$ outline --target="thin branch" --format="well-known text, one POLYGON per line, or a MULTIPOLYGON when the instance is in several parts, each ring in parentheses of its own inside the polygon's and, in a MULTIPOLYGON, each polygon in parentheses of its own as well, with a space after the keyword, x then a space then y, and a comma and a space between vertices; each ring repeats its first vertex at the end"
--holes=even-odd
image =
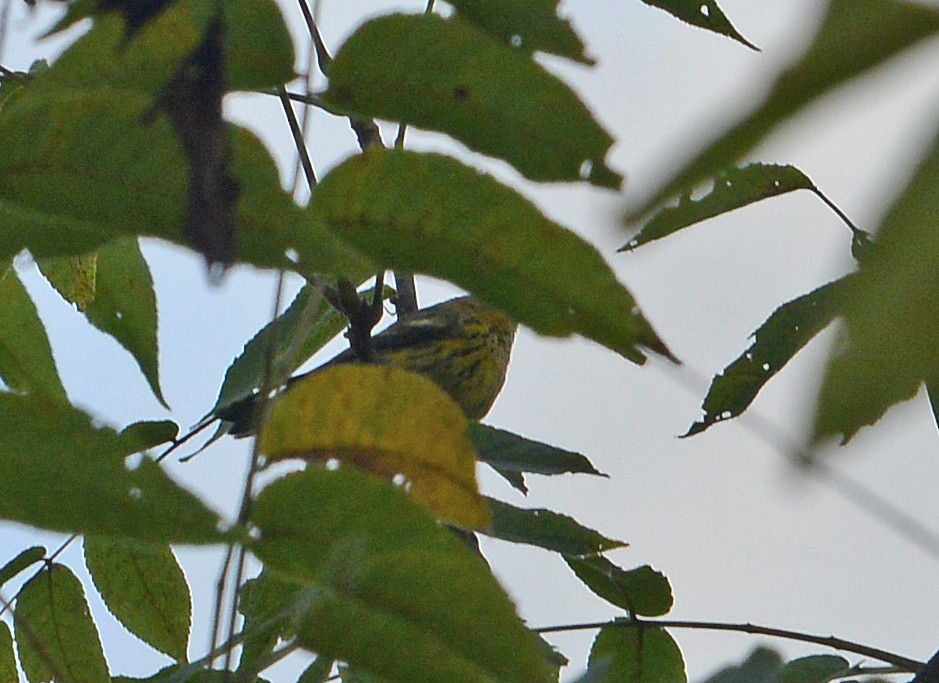
MULTIPOLYGON (((263 380, 261 391, 258 397, 258 411, 262 423, 270 405, 268 398, 270 393, 274 388, 273 368, 275 351, 280 330, 276 323, 280 313, 283 298, 285 275, 284 270, 279 271, 271 318, 273 327, 269 344, 264 357, 263 380)), ((256 435, 252 444, 251 458, 242 493, 237 520, 240 525, 246 524, 250 516, 255 480, 259 468, 260 452, 260 440, 256 435)), ((244 545, 238 547, 238 558, 236 563, 231 607, 226 640, 231 640, 235 631, 237 619, 237 612, 242 580, 244 575, 247 551, 244 545)), ((224 669, 228 671, 234 651, 230 650, 226 653, 224 669)), ((232 553, 228 553, 226 565, 228 570, 232 553)), ((220 596, 224 589, 223 584, 219 591, 220 596)))
POLYGON ((327 72, 332 59, 319 32, 316 20, 307 3, 306 0, 298 0, 299 6, 313 43, 317 57, 318 68, 324 76, 328 76, 327 72))
POLYGON ((302 167, 310 190, 312 191, 316 185, 317 181, 315 173, 306 145, 303 132, 285 90, 281 86, 278 90, 278 95, 283 107, 294 142, 297 152, 299 161, 302 167))
POLYGON ((606 622, 598 622, 545 627, 533 629, 536 633, 549 633, 588 630, 603 628, 667 628, 737 632, 755 635, 761 635, 815 644, 876 659, 896 666, 907 672, 916 673, 924 666, 923 662, 887 651, 832 636, 821 636, 783 629, 763 626, 748 623, 740 624, 698 621, 666 620, 649 620, 632 618, 606 622))

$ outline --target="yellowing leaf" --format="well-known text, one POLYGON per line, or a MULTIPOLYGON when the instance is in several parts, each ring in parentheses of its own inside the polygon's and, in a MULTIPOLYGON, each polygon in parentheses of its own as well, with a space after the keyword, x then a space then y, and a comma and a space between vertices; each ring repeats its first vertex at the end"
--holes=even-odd
POLYGON ((94 252, 76 256, 58 257, 38 260, 37 264, 40 270, 49 283, 63 298, 77 307, 79 311, 85 311, 95 298, 96 284, 97 255, 94 252))
POLYGON ((489 524, 488 508, 479 493, 475 475, 476 458, 467 433, 467 420, 458 406, 432 382, 422 376, 391 367, 362 365, 347 365, 324 369, 295 384, 274 407, 261 435, 261 452, 275 459, 298 457, 317 459, 338 459, 405 486, 412 496, 440 518, 468 528, 480 528, 489 524))

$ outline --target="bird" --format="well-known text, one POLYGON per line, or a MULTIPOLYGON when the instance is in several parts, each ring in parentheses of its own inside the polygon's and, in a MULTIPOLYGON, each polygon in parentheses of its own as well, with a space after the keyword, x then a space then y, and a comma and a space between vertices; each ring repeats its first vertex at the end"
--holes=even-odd
MULTIPOLYGON (((517 324, 503 312, 471 296, 461 296, 399 317, 397 321, 371 338, 372 363, 392 366, 421 374, 432 380, 455 401, 469 420, 478 421, 489 412, 504 384, 517 328, 517 324)), ((257 432, 259 420, 259 400, 256 394, 216 411, 216 417, 229 425, 228 434, 237 437, 250 436, 257 432)), ((289 379, 285 391, 289 392, 292 385, 313 373, 334 365, 363 362, 350 347, 317 368, 289 379)))

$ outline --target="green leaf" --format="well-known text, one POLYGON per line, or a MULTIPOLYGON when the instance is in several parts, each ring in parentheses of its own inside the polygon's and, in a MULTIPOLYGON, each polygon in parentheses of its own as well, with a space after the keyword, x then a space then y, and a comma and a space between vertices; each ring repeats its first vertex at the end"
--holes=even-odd
POLYGON ((849 662, 843 657, 831 655, 814 655, 793 660, 785 664, 779 672, 779 683, 826 683, 831 680, 843 677, 850 668, 849 662))
POLYGON ((579 333, 640 364, 645 358, 640 345, 666 355, 670 354, 636 307, 635 301, 594 247, 548 219, 528 200, 491 178, 442 155, 372 148, 368 153, 350 158, 323 178, 309 206, 313 219, 326 222, 335 234, 385 268, 426 274, 450 280, 544 335, 561 336, 579 333))
POLYGON ((0 587, 18 574, 34 564, 42 561, 46 558, 47 548, 40 546, 34 546, 22 551, 0 568, 0 587))
POLYGON ((49 283, 66 301, 75 305, 79 311, 84 312, 94 299, 96 292, 97 253, 91 253, 77 256, 40 259, 36 262, 40 271, 49 283))
POLYGON ((57 371, 45 329, 33 302, 12 266, 8 265, 0 273, 0 378, 11 388, 15 390, 41 393, 64 400, 66 395, 57 371))
POLYGON ((827 13, 807 52, 779 76, 766 98, 756 110, 709 144, 656 190, 648 201, 631 213, 630 220, 644 214, 673 195, 695 185, 721 168, 731 165, 759 144, 779 124, 834 88, 874 68, 906 48, 939 31, 939 9, 901 0, 831 0, 827 13))
POLYGON ((525 472, 546 475, 555 475, 571 473, 581 473, 607 477, 602 472, 598 471, 585 456, 537 441, 531 440, 514 433, 479 423, 471 423, 470 428, 470 438, 481 462, 485 462, 501 472, 525 472))
POLYGON ((497 0, 448 0, 457 12, 458 17, 471 23, 496 37, 505 45, 527 52, 541 51, 561 56, 590 65, 596 63, 584 54, 584 45, 568 21, 558 17, 557 10, 558 0, 521 0, 514 2, 501 2, 497 0))
POLYGON ((595 185, 617 189, 623 178, 603 164, 613 140, 568 86, 528 57, 463 23, 430 15, 390 15, 367 21, 344 43, 329 67, 329 88, 324 96, 327 102, 341 110, 364 116, 409 123, 418 127, 447 133, 476 151, 504 159, 529 179, 541 181, 567 181, 588 180, 595 185))
POLYGON ((677 205, 664 207, 645 223, 639 233, 619 250, 630 251, 640 246, 672 234, 694 224, 764 199, 777 196, 800 189, 807 189, 819 193, 811 180, 795 167, 754 163, 741 168, 732 167, 721 170, 714 180, 711 191, 699 199, 693 199, 690 191, 682 192, 677 205))
POLYGON ((166 545, 144 544, 137 541, 87 536, 83 539, 85 562, 94 584, 111 613, 133 634, 154 648, 181 662, 186 661, 192 610, 189 588, 184 575, 171 549, 166 545))
POLYGON ((597 679, 598 683, 685 683, 687 679, 682 654, 677 644, 665 630, 657 628, 637 628, 629 626, 607 626, 600 630, 591 650, 589 662, 591 668, 602 663, 608 667, 605 673, 597 679))
POLYGON ((54 680, 75 683, 110 683, 110 677, 97 630, 90 614, 81 583, 69 569, 62 565, 54 564, 25 584, 17 599, 14 617, 16 640, 20 663, 30 683, 42 683, 54 680))
POLYGON ((577 556, 590 555, 627 545, 623 542, 607 538, 595 530, 582 526, 573 518, 545 509, 522 509, 494 499, 486 498, 492 519, 491 527, 482 531, 487 535, 507 541, 532 545, 556 552, 577 556))
POLYGON ((778 672, 784 663, 781 657, 775 650, 763 647, 756 647, 743 663, 723 668, 707 678, 703 683, 774 683, 777 679, 778 672))
POLYGON ((681 20, 694 26, 713 31, 733 39, 754 50, 760 50, 738 32, 714 0, 642 0, 645 4, 662 9, 681 20))
POLYGON ((673 605, 673 598, 670 584, 664 574, 646 565, 627 571, 618 567, 604 557, 598 556, 581 558, 569 556, 564 559, 580 580, 595 594, 614 605, 621 607, 634 615, 645 616, 659 616, 667 613, 673 605))
POLYGON ((842 297, 852 281, 851 275, 818 288, 779 307, 752 335, 752 341, 747 350, 713 379, 702 407, 704 416, 690 427, 684 437, 695 435, 715 424, 738 416, 746 410, 766 383, 786 365, 792 357, 842 312, 842 297))
POLYGON ((343 660, 364 671, 391 681, 432 682, 468 681, 547 682, 551 677, 535 638, 519 621, 513 606, 484 563, 441 526, 426 510, 412 502, 404 493, 345 466, 336 471, 308 470, 276 481, 262 491, 253 507, 253 522, 261 532, 253 550, 268 568, 276 569, 308 585, 298 637, 300 644, 324 656, 343 660))
POLYGON ((261 670, 280 639, 287 639, 294 635, 298 608, 304 591, 304 586, 265 569, 259 576, 246 582, 241 588, 238 609, 244 616, 242 650, 238 667, 239 677, 243 679, 255 675, 261 670))
POLYGON ((0 394, 0 458, 4 471, 16 472, 18 476, 6 478, 0 490, 0 518, 51 530, 134 538, 162 542, 199 543, 221 542, 226 537, 217 529, 221 520, 193 495, 170 480, 157 464, 143 456, 127 456, 138 451, 139 442, 121 437, 111 429, 96 427, 89 416, 68 405, 40 396, 0 394))
POLYGON ((120 433, 123 438, 136 440, 138 445, 138 452, 169 442, 173 441, 179 433, 179 426, 174 422, 166 420, 158 421, 139 421, 126 426, 120 433))
POLYGON ((228 88, 232 90, 262 90, 280 85, 295 79, 293 42, 280 7, 274 0, 228 0, 221 4, 224 13, 228 88))
POLYGON ((113 337, 133 355, 151 388, 162 405, 167 406, 159 385, 158 369, 157 316, 156 299, 149 267, 141 252, 137 239, 123 239, 104 246, 97 253, 95 296, 83 312, 94 326, 113 337))
POLYGON ((275 386, 281 383, 330 340, 342 332, 347 323, 347 319, 321 296, 313 296, 317 289, 308 284, 303 287, 288 308, 273 322, 266 325, 246 344, 242 353, 229 367, 212 413, 252 395, 264 384, 264 376, 267 370, 267 358, 271 341, 275 342, 270 371, 275 386))
MULTIPOLYGON (((111 13, 97 13, 97 6, 79 2, 71 2, 66 17, 53 28, 52 32, 63 30, 83 18, 93 15, 98 38, 92 42, 100 42, 100 35, 120 37, 119 49, 129 54, 133 61, 116 60, 111 64, 94 65, 88 62, 87 53, 73 52, 74 58, 60 59, 52 66, 60 80, 85 85, 115 84, 157 93, 197 46, 216 7, 214 0, 177 0, 168 4, 128 41, 123 20, 111 13), (141 74, 135 85, 129 76, 136 70, 141 74)), ((293 69, 294 56, 289 32, 276 3, 271 0, 229 0, 222 4, 225 22, 227 85, 230 90, 259 90, 288 82, 295 77, 293 69)))
POLYGON ((936 217, 939 211, 939 140, 938 136, 906 189, 890 209, 878 230, 876 240, 866 254, 852 285, 837 304, 843 308, 846 322, 841 343, 833 350, 820 392, 814 431, 814 439, 840 434, 846 442, 863 426, 876 422, 890 406, 917 394, 923 382, 936 382, 939 366, 939 279, 936 265, 939 261, 939 233, 936 229, 936 217))
MULTIPOLYGON (((187 163, 178 140, 166 116, 152 114, 154 98, 188 52, 173 49, 200 36, 183 10, 197 2, 175 2, 130 43, 126 43, 121 22, 115 16, 97 19, 94 28, 63 54, 52 69, 40 75, 0 111, 0 218, 5 228, 0 234, 0 258, 28 248, 37 257, 84 254, 122 236, 151 235, 186 245, 182 229, 187 198, 187 163), (152 36, 150 30, 165 21, 170 22, 152 36)), ((339 273, 372 271, 364 259, 324 230, 317 230, 281 186, 278 172, 263 144, 247 131, 232 127, 232 170, 240 185, 237 207, 237 258, 262 267, 292 267, 303 272, 339 273)))
POLYGON ((14 653, 13 638, 10 628, 5 622, 0 622, 0 683, 19 683, 19 677, 14 653))
POLYGON ((334 667, 335 662, 327 657, 317 657, 301 674, 296 683, 326 683, 329 679, 334 667))

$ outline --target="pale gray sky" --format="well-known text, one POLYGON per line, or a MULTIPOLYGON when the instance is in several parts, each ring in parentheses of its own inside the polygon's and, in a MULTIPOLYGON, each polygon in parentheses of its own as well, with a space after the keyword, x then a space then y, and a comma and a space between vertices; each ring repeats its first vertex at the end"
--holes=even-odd
MULTIPOLYGON (((504 393, 485 422, 587 454, 611 479, 531 477, 527 501, 490 475, 482 476, 487 491, 519 506, 550 507, 631 544, 610 556, 625 567, 648 563, 667 573, 676 594, 672 618, 758 623, 847 638, 925 660, 937 648, 936 606, 939 602, 939 561, 814 479, 799 476, 786 465, 786 446, 746 416, 689 440, 676 439, 697 416, 708 379, 744 350, 748 336, 778 305, 851 269, 848 230, 813 196, 795 194, 742 210, 626 256, 614 252, 627 238, 617 221, 625 199, 639 199, 679 158, 742 112, 807 41, 824 3, 808 0, 782 0, 772 3, 724 0, 720 4, 742 33, 764 49, 758 54, 724 38, 693 29, 635 0, 571 0, 562 4, 599 64, 593 70, 546 58, 544 63, 571 83, 617 140, 609 163, 628 177, 623 195, 569 185, 533 186, 502 163, 485 160, 434 135, 408 134, 414 149, 442 149, 482 166, 535 200, 549 216, 598 245, 683 365, 678 371, 654 360, 643 369, 583 340, 546 340, 522 331, 504 393)), ((862 228, 873 229, 887 206, 884 190, 899 187, 939 112, 935 42, 829 98, 782 130, 753 156, 763 161, 796 164, 862 228)), ((270 313, 273 276, 237 267, 219 288, 208 287, 201 260, 173 246, 146 244, 160 302, 162 378, 174 419, 186 426, 211 406, 225 368, 270 313)), ((922 396, 890 413, 877 428, 864 430, 849 447, 826 453, 835 469, 857 478, 938 532, 939 438, 922 396)), ((56 298, 26 262, 26 278, 50 332, 61 373, 73 399, 112 424, 164 416, 129 357, 56 298)), ((612 618, 618 612, 583 589, 558 557, 533 549, 488 541, 484 549, 525 617, 535 626, 612 618)), ((760 395, 752 410, 796 442, 805 432, 830 335, 822 335, 760 395)), ((220 509, 231 509, 238 495, 247 444, 221 443, 192 463, 171 469, 220 509)), ((693 681, 744 655, 759 642, 781 648, 790 655, 824 650, 744 636, 676 630, 693 681)), ((229 99, 229 116, 261 132, 287 170, 292 149, 278 102, 260 96, 229 99)), ((164 661, 112 623, 97 598, 92 598, 114 672, 141 676, 164 661)), ((195 652, 203 650, 218 557, 212 551, 185 549, 180 556, 197 592, 195 652)), ((418 12, 424 3, 323 1, 322 35, 333 50, 363 14, 401 6, 418 12)), ((14 3, 13 24, 1 63, 18 69, 58 47, 24 40, 49 24, 46 14, 29 20, 21 3, 14 3)), ((316 113, 309 146, 320 175, 356 148, 346 124, 316 113)), ((593 632, 551 637, 573 661, 566 680, 582 669, 593 632)), ((7 525, 0 528, 4 558, 31 541, 33 535, 7 525)), ((280 0, 302 45, 306 40, 293 2, 280 0)), ((433 284, 420 290, 425 303, 447 296, 449 291, 433 284)), ((286 664, 268 678, 284 681, 296 667, 286 664)), ((72 549, 65 560, 79 567, 79 553, 72 549)))

